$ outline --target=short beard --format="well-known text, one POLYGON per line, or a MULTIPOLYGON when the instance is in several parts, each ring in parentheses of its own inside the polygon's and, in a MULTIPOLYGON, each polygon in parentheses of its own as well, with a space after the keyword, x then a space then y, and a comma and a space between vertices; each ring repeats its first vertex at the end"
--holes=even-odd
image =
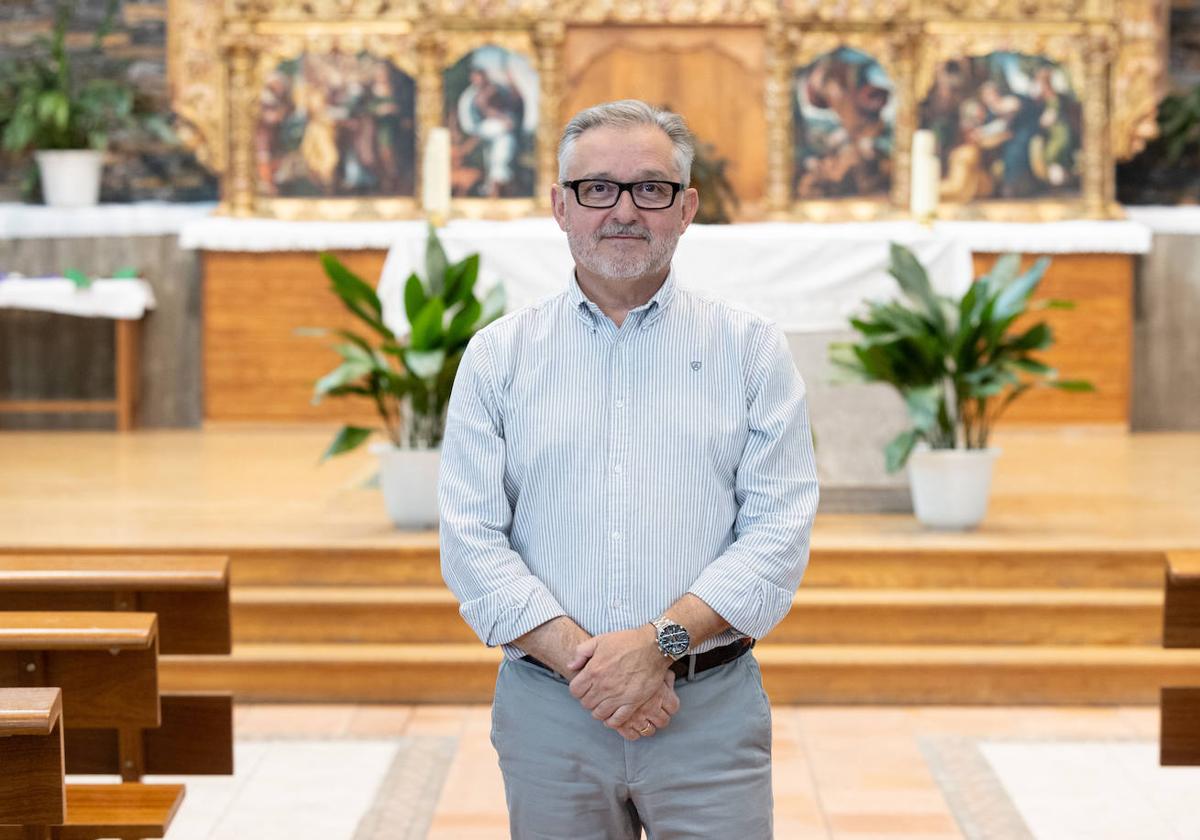
POLYGON ((680 235, 674 232, 656 239, 649 230, 638 224, 623 225, 612 223, 605 226, 589 237, 570 225, 567 230, 569 247, 575 262, 589 272, 609 280, 634 280, 665 269, 669 265, 680 235), (649 242, 649 247, 643 255, 605 255, 597 252, 604 237, 621 235, 641 237, 649 242))

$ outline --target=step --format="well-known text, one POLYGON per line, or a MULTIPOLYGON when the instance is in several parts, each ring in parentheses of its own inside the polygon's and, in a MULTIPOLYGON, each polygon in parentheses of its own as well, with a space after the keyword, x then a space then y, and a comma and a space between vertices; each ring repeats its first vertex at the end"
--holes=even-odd
MULTIPOLYGON (((1160 551, 1137 549, 1097 550, 1026 550, 941 548, 935 544, 918 548, 814 548, 804 582, 805 587, 894 588, 1127 588, 1162 588, 1165 570, 1164 554, 1160 551)), ((359 585, 398 586, 442 584, 436 531, 408 533, 394 532, 394 543, 384 547, 348 548, 298 547, 284 548, 224 547, 218 553, 230 556, 230 578, 233 586, 359 585)), ((143 551, 123 552, 121 556, 174 553, 149 547, 143 551)), ((62 552, 27 550, 29 556, 62 552)), ((214 550, 193 553, 211 556, 214 550)))
MULTIPOLYGON (((789 703, 1026 704, 1157 703, 1160 686, 1193 684, 1200 673, 1200 651, 1102 646, 1031 646, 777 645, 756 648, 772 700, 789 703)), ((166 657, 160 674, 164 688, 172 691, 232 690, 238 700, 257 701, 486 703, 491 700, 500 652, 475 644, 413 645, 236 645, 231 657, 166 657)))
MULTIPOLYGON (((1146 589, 991 589, 827 589, 802 587, 795 597, 793 609, 765 643, 866 644, 1091 644, 1158 645, 1162 639, 1162 591, 1146 589)), ((412 587, 236 587, 231 594, 233 631, 237 643, 470 643, 477 637, 459 616, 457 600, 445 586, 412 587)))

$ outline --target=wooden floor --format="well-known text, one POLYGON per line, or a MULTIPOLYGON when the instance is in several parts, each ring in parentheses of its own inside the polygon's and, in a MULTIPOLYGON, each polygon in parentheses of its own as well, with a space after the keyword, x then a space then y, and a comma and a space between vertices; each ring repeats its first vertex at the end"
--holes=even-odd
MULTIPOLYGON (((809 569, 790 615, 757 649, 769 691, 783 703, 1156 704, 1160 686, 1200 683, 1200 651, 1161 649, 1164 551, 1200 547, 1200 435, 1059 429, 1007 431, 996 440, 1002 448, 989 515, 978 532, 938 533, 924 530, 908 515, 818 515, 809 569)), ((331 429, 224 426, 192 431, 0 434, 0 552, 216 552, 231 557, 234 656, 165 660, 161 677, 167 690, 233 690, 240 699, 460 703, 490 699, 498 653, 482 647, 457 615, 457 605, 440 580, 436 533, 399 533, 387 522, 379 492, 362 487, 374 470, 366 451, 317 465, 331 429)))
MULTIPOLYGON (((219 425, 202 430, 148 430, 125 434, 66 432, 0 432, 0 547, 5 549, 210 550, 233 554, 285 549, 351 551, 381 549, 401 552, 436 546, 435 534, 397 533, 386 520, 378 492, 360 487, 374 472, 369 452, 357 452, 318 466, 318 458, 332 436, 330 428, 219 425)), ((1154 549, 1200 547, 1200 434, 1130 434, 1111 430, 1034 429, 1002 432, 995 441, 1005 451, 997 463, 993 499, 983 528, 966 534, 928 532, 905 515, 821 515, 814 528, 813 549, 959 550, 1154 549)))

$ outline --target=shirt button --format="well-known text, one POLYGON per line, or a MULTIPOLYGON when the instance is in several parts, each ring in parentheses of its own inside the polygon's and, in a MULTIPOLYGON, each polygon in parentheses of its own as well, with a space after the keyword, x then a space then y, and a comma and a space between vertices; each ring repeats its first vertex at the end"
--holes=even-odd
POLYGON ((618 608, 621 606, 621 602, 619 598, 614 598, 611 602, 611 606, 614 608, 618 608))
POLYGON ((618 408, 623 408, 624 406, 624 400, 619 399, 615 401, 615 406, 618 408))
POLYGON ((620 541, 622 537, 621 532, 617 531, 613 531, 611 536, 614 541, 620 541))
POLYGON ((622 472, 622 465, 618 464, 613 467, 613 472, 617 474, 623 473, 622 472))

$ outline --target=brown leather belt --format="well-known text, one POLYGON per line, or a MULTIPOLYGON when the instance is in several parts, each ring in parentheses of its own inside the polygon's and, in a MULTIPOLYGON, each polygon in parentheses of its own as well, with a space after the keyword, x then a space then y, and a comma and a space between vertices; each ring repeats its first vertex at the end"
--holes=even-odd
MULTIPOLYGON (((677 677, 685 679, 689 677, 689 672, 693 676, 736 660, 753 648, 756 640, 744 638, 699 654, 687 655, 674 662, 670 667, 677 677)), ((554 669, 534 657, 526 655, 523 660, 553 673, 554 669)))

